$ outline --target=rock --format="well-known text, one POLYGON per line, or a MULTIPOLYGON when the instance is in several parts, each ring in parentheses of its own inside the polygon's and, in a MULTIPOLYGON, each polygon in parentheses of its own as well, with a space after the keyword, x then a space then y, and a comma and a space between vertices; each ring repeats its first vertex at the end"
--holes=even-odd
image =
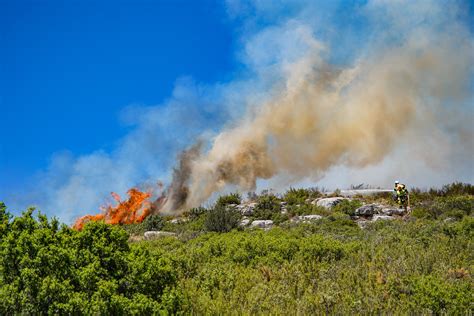
POLYGON ((297 222, 308 222, 322 219, 322 216, 320 215, 303 215, 301 216, 296 216, 292 218, 292 221, 297 222))
POLYGON ((456 218, 451 217, 449 217, 443 220, 445 221, 443 222, 448 223, 455 222, 456 220, 456 218))
POLYGON ((405 212, 404 209, 398 208, 389 207, 385 207, 380 210, 380 213, 391 216, 392 215, 397 215, 399 216, 404 215, 405 212))
POLYGON ((288 211, 286 207, 283 207, 281 210, 281 214, 285 215, 286 213, 287 215, 288 211))
POLYGON ((179 218, 175 218, 171 220, 170 219, 170 223, 174 224, 178 224, 183 223, 189 221, 189 218, 185 218, 177 217, 179 218))
POLYGON ((331 208, 338 204, 344 200, 348 200, 347 198, 339 197, 334 197, 330 198, 324 198, 317 200, 316 205, 322 207, 327 208, 331 208))
POLYGON ((385 215, 374 215, 372 219, 372 221, 386 220, 394 220, 395 218, 391 216, 385 215))
POLYGON ((273 225, 273 221, 271 220, 256 220, 251 223, 251 227, 255 227, 267 229, 271 228, 273 225))
POLYGON ((283 207, 287 205, 287 202, 283 201, 281 202, 280 203, 281 207, 283 207))
POLYGON ((364 216, 371 216, 377 214, 378 214, 381 209, 381 208, 379 205, 375 204, 369 204, 362 206, 357 209, 356 208, 355 215, 364 216))
POLYGON ((249 225, 250 221, 249 219, 245 218, 246 219, 242 219, 239 225, 239 226, 244 227, 249 225))
POLYGON ((254 210, 257 204, 258 203, 248 203, 250 204, 245 204, 237 206, 237 209, 239 209, 241 214, 241 215, 245 216, 249 216, 254 214, 254 210))
POLYGON ((144 234, 144 239, 147 240, 151 240, 156 239, 162 237, 172 236, 176 236, 176 234, 172 232, 158 231, 146 231, 144 234))

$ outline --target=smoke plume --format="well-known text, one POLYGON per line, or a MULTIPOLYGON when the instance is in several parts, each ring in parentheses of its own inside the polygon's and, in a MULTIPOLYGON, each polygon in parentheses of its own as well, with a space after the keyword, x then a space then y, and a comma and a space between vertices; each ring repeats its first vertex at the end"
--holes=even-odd
MULTIPOLYGON (((186 198, 172 204, 186 208, 198 206, 212 195, 229 185, 233 185, 244 191, 254 190, 258 179, 269 179, 280 174, 288 174, 294 180, 301 180, 308 177, 319 178, 334 166, 346 166, 350 168, 361 168, 380 163, 398 147, 409 144, 415 152, 426 153, 414 159, 424 159, 429 164, 432 156, 442 157, 449 147, 445 144, 447 139, 456 139, 469 133, 469 127, 455 126, 457 105, 467 101, 472 93, 467 83, 472 79, 472 41, 466 30, 448 22, 435 20, 446 24, 427 24, 401 34, 391 43, 373 45, 371 51, 358 59, 349 68, 332 64, 323 56, 328 56, 328 49, 312 35, 311 29, 304 25, 297 25, 292 32, 307 47, 303 55, 294 61, 278 64, 281 80, 274 83, 267 100, 259 104, 250 104, 247 115, 215 137, 209 151, 193 159, 179 178, 182 185, 182 174, 189 176, 186 198)), ((379 38, 389 38, 396 28, 385 31, 379 38)))

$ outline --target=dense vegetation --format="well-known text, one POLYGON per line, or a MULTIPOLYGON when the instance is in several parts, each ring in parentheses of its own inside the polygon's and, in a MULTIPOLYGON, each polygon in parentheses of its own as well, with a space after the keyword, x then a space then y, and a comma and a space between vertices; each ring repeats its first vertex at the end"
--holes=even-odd
POLYGON ((122 227, 90 222, 82 231, 76 231, 40 214, 35 216, 31 208, 14 219, 0 203, 0 314, 28 313, 33 314, 156 314, 160 313, 211 314, 322 314, 427 313, 470 314, 474 312, 473 282, 474 254, 474 191, 472 185, 452 184, 437 190, 412 190, 411 195, 413 213, 409 220, 378 221, 361 228, 349 217, 358 206, 370 202, 394 203, 388 195, 361 197, 340 204, 329 211, 311 204, 309 200, 322 195, 316 190, 292 189, 280 197, 267 193, 255 197, 256 211, 253 217, 276 219, 280 226, 267 230, 238 228, 239 214, 233 206, 241 201, 240 195, 222 196, 211 209, 197 208, 185 213, 187 220, 171 222, 170 218, 152 217, 141 224, 122 227), (178 235, 148 241, 129 238, 150 229, 173 231, 178 235), (285 220, 299 214, 323 214, 324 218, 313 223, 296 223, 285 220), (279 208, 281 202, 287 203, 288 213, 282 215, 279 208))

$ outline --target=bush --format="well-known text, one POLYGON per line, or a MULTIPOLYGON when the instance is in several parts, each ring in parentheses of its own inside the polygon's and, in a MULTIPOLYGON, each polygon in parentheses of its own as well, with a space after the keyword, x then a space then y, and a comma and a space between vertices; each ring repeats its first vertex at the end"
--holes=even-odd
POLYGON ((196 207, 198 208, 193 208, 189 210, 188 214, 187 214, 190 219, 191 220, 195 220, 199 218, 203 215, 208 211, 206 208, 202 207, 196 207))
POLYGON ((355 215, 355 210, 363 205, 362 204, 359 200, 342 200, 342 201, 333 207, 332 206, 332 211, 334 212, 338 212, 346 214, 351 216, 355 215))
POLYGON ((238 227, 240 220, 240 213, 234 208, 230 207, 217 203, 215 207, 208 212, 204 225, 206 230, 210 231, 219 232, 228 232, 233 229, 238 227))
POLYGON ((21 314, 115 314, 127 306, 134 306, 135 311, 152 311, 157 313, 165 309, 161 303, 162 295, 176 285, 176 276, 169 261, 159 256, 151 256, 147 250, 131 249, 128 243, 128 233, 119 226, 108 225, 101 222, 90 222, 80 231, 76 231, 64 225, 60 226, 56 219, 49 221, 46 216, 39 214, 36 220, 33 216, 33 209, 29 209, 11 222, 4 222, 6 231, 0 240, 0 315, 21 314))
POLYGON ((221 206, 224 206, 232 204, 240 204, 241 202, 241 198, 240 194, 236 193, 232 193, 232 194, 221 196, 218 199, 216 203, 216 207, 217 205, 221 206))
POLYGON ((162 229, 164 225, 164 223, 163 218, 159 215, 150 215, 143 221, 143 225, 146 231, 158 231, 162 229))
POLYGON ((313 199, 318 197, 322 195, 321 194, 320 192, 314 189, 300 189, 290 188, 285 194, 282 199, 287 202, 289 205, 304 204, 307 199, 313 199))
POLYGON ((277 214, 280 214, 281 210, 280 200, 276 196, 272 194, 266 194, 260 196, 257 201, 257 205, 255 206, 253 218, 260 219, 269 220, 277 214))

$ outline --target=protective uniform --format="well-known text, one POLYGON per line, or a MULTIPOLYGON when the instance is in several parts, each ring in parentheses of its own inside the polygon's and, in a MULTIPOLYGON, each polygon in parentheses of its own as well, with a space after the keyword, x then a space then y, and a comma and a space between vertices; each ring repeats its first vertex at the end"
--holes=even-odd
POLYGON ((403 184, 398 183, 396 180, 394 189, 396 201, 398 202, 399 206, 405 208, 405 210, 407 210, 408 202, 408 190, 407 190, 405 185, 403 184))

